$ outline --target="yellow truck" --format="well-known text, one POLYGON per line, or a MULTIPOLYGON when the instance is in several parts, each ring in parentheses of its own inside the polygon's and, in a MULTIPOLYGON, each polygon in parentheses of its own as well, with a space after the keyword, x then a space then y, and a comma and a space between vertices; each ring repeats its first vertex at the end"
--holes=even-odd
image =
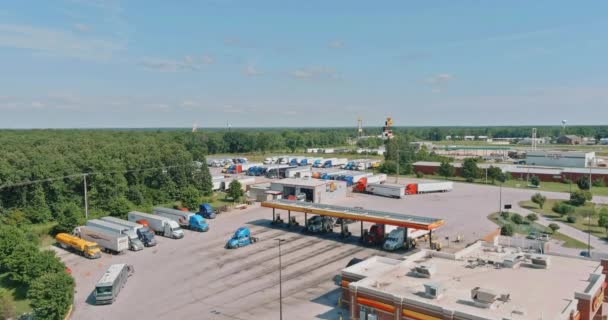
POLYGON ((69 249, 75 251, 80 254, 88 258, 92 259, 101 258, 101 252, 100 248, 97 243, 84 240, 72 235, 65 233, 60 233, 56 235, 56 240, 60 246, 64 249, 69 249))

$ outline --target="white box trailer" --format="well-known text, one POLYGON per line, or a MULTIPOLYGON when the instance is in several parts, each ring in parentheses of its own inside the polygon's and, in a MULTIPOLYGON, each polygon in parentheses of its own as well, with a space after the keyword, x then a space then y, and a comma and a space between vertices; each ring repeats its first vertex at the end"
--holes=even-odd
POLYGON ((353 174, 352 177, 353 178, 352 180, 353 184, 357 184, 361 178, 368 178, 374 175, 372 174, 374 173, 356 173, 358 174, 353 174))
POLYGON ((146 225, 157 234, 167 237, 176 239, 180 239, 184 237, 184 232, 176 221, 160 216, 136 211, 132 211, 128 213, 128 220, 134 222, 146 225))
POLYGON ((255 178, 253 177, 244 177, 242 178, 234 179, 230 180, 226 180, 224 183, 224 190, 228 190, 229 188, 230 183, 235 180, 239 182, 240 183, 243 190, 245 191, 247 190, 247 186, 255 183, 255 178))
POLYGON ((105 251, 117 254, 121 253, 129 249, 129 238, 125 235, 118 234, 110 231, 94 227, 88 226, 79 226, 74 229, 73 234, 78 237, 84 240, 97 243, 105 251))
POLYGON ((86 225, 88 226, 97 228, 101 229, 121 235, 127 236, 129 240, 129 250, 136 251, 143 250, 144 246, 142 242, 139 238, 136 232, 130 228, 117 224, 108 221, 97 219, 87 220, 86 225))
POLYGON ((369 184, 369 182, 366 186, 366 192, 376 195, 397 198, 401 198, 405 193, 405 186, 401 185, 393 184, 385 184, 387 183, 381 184, 375 183, 369 184))
MULTIPOLYGON (((296 167, 287 169, 285 173, 286 178, 294 178, 306 176, 306 173, 311 173, 311 168, 308 166, 304 166, 302 167, 296 167)), ((310 175, 311 174, 307 175, 310 176, 310 175)))
POLYGON ((143 242, 144 246, 149 247, 156 245, 156 240, 152 231, 147 227, 140 224, 119 218, 110 216, 100 217, 100 220, 107 221, 119 225, 121 225, 130 229, 138 235, 139 239, 143 242))
POLYGON ((453 188, 453 182, 426 182, 422 183, 418 183, 418 193, 439 192, 444 192, 451 191, 453 188))
POLYGON ((334 161, 333 166, 342 166, 347 164, 348 163, 348 159, 346 158, 337 158, 335 162, 334 161))
POLYGON ((387 179, 387 175, 385 174, 378 174, 374 175, 367 177, 367 182, 368 184, 381 183, 385 182, 387 179))

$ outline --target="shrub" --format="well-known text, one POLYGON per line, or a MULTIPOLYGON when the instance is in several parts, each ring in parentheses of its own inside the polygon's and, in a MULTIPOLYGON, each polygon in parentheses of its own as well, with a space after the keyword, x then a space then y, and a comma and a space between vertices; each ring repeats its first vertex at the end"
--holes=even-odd
POLYGON ((570 215, 567 218, 567 222, 570 223, 576 223, 576 216, 570 215))
POLYGON ((233 199, 234 202, 237 202, 244 194, 241 184, 238 180, 234 180, 229 184, 229 188, 227 191, 227 196, 233 199))
POLYGON ((531 198, 531 201, 534 203, 538 204, 540 209, 543 209, 544 204, 546 201, 546 197, 539 193, 535 193, 531 198))
POLYGON ((537 187, 540 185, 540 179, 536 176, 532 176, 529 181, 530 185, 537 187))
POLYGON ((424 174, 422 172, 418 171, 416 173, 416 177, 419 178, 423 178, 424 176, 424 174))
POLYGON ((579 191, 572 192, 570 195, 570 199, 569 203, 574 206, 583 206, 587 200, 587 197, 584 192, 579 190, 579 191))
POLYGON ((55 252, 50 250, 41 251, 32 243, 27 242, 18 245, 13 252, 7 259, 6 263, 6 267, 11 280, 26 284, 30 284, 36 279, 44 274, 48 273, 64 271, 66 266, 55 256, 55 252))
POLYGON ((552 210, 553 211, 561 215, 564 215, 574 213, 575 209, 574 207, 566 203, 562 202, 557 202, 555 203, 554 204, 552 210))
POLYGON ((576 182, 578 186, 581 190, 589 190, 591 185, 588 177, 586 176, 581 176, 576 182))
POLYGON ((560 226, 555 223, 551 223, 551 225, 550 223, 548 227, 554 232, 552 233, 554 233, 561 228, 560 227, 560 226))
POLYGON ((84 224, 84 215, 81 208, 76 205, 71 203, 72 204, 68 204, 59 212, 57 220, 58 224, 55 226, 54 231, 56 233, 60 233, 62 232, 67 233, 71 233, 75 227, 84 224))
POLYGON ((523 222, 523 218, 520 214, 516 213, 513 213, 511 216, 511 221, 512 221, 516 224, 522 224, 523 222))
POLYGON ((564 178, 562 181, 562 183, 566 184, 570 184, 574 182, 572 180, 568 178, 564 178))
POLYGON ((535 213, 531 213, 526 216, 526 219, 532 222, 536 221, 537 219, 538 221, 538 217, 535 213))
POLYGON ((507 224, 502 227, 501 228, 500 234, 504 236, 513 236, 514 232, 514 229, 512 225, 511 224, 507 224))
POLYGON ((33 281, 28 293, 28 297, 31 301, 34 315, 36 319, 63 320, 73 300, 74 292, 74 281, 72 277, 64 271, 59 272, 48 273, 33 281))
POLYGON ((502 211, 500 214, 500 215, 503 219, 508 220, 510 216, 510 213, 507 211, 502 211))

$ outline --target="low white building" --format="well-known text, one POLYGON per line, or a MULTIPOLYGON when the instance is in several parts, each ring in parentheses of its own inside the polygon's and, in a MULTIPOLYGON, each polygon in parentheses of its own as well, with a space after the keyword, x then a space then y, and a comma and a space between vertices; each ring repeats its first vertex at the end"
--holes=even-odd
POLYGON ((287 178, 271 182, 270 190, 277 191, 282 193, 282 198, 286 198, 300 194, 305 194, 307 202, 321 203, 326 200, 342 198, 346 197, 347 187, 346 182, 341 181, 314 179, 303 179, 287 178))
POLYGON ((527 151, 526 158, 526 164, 529 165, 541 166, 560 167, 587 167, 595 165, 595 152, 564 151, 554 151, 537 150, 533 151, 527 151))

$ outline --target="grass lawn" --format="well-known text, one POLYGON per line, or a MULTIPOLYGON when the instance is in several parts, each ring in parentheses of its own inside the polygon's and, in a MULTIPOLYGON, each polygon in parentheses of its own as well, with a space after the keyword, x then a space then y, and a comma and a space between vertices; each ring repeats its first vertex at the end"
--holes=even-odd
MULTIPOLYGON (((536 188, 528 187, 528 182, 516 179, 512 179, 507 181, 501 186, 508 188, 526 189, 531 190, 555 192, 562 192, 569 193, 578 190, 578 186, 573 183, 572 185, 558 182, 541 182, 540 187, 536 188)), ((448 180, 458 182, 467 182, 463 177, 451 177, 448 179, 438 175, 424 175, 424 179, 431 179, 448 180)), ((593 195, 602 196, 608 196, 608 187, 592 187, 591 191, 593 195)), ((472 183, 482 184, 486 184, 485 179, 477 179, 472 183)), ((497 181, 493 185, 489 179, 487 185, 492 185, 499 186, 497 181)), ((405 177, 415 178, 415 175, 406 175, 405 177)))
MULTIPOLYGON (((571 223, 567 222, 567 215, 562 216, 552 211, 553 206, 556 202, 560 202, 563 200, 551 199, 547 199, 543 209, 538 208, 538 205, 533 203, 530 201, 523 201, 519 203, 520 206, 543 215, 543 216, 569 225, 584 232, 588 232, 590 230, 592 235, 594 235, 600 238, 606 238, 607 234, 606 229, 597 225, 598 221, 598 216, 597 214, 589 219, 581 215, 580 210, 582 207, 577 209, 573 215, 576 217, 576 223, 571 223)), ((595 206, 597 211, 603 207, 608 207, 605 205, 596 205, 592 203, 586 203, 585 207, 590 208, 595 206)))
POLYGON ((0 291, 8 292, 7 296, 14 302, 17 316, 24 313, 28 313, 32 311, 30 304, 30 302, 26 297, 27 287, 22 285, 18 285, 9 280, 7 274, 0 274, 0 291))
POLYGON ((553 233, 551 229, 537 223, 516 224, 509 220, 504 219, 499 213, 494 213, 490 215, 487 218, 501 227, 507 224, 509 224, 513 226, 515 234, 526 236, 532 232, 539 233, 537 234, 543 233, 550 234, 553 239, 559 240, 564 242, 563 246, 568 248, 583 249, 587 249, 587 244, 567 236, 558 232, 553 233))

